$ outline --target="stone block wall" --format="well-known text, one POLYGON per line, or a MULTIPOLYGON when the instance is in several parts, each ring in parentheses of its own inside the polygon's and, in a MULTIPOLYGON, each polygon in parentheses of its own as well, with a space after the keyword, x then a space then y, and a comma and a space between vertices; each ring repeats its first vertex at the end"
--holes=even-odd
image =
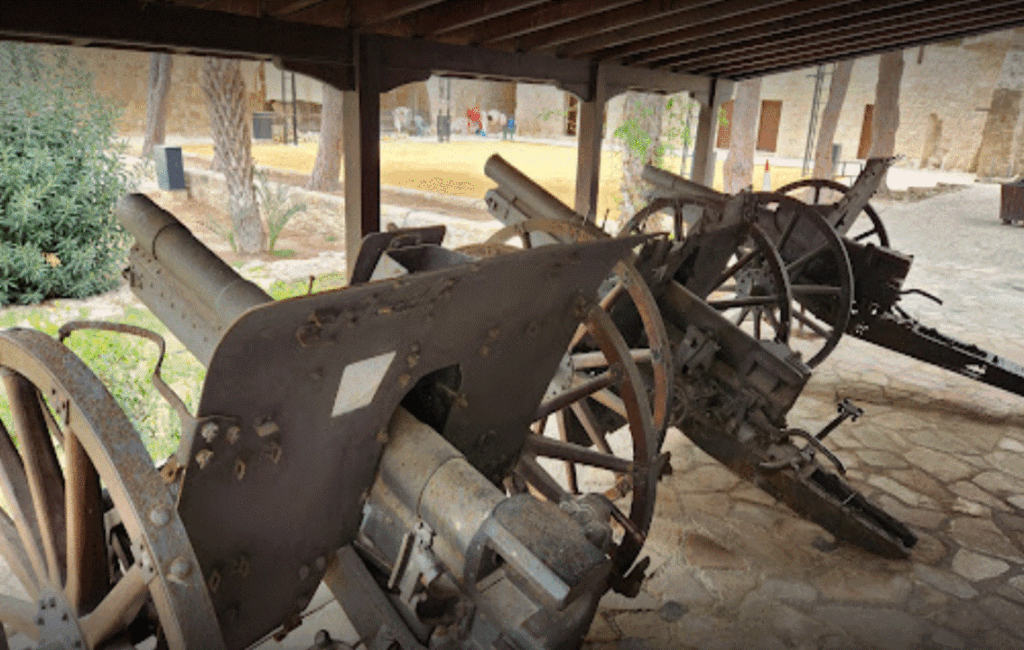
MULTIPOLYGON (((93 76, 96 89, 102 95, 111 99, 121 112, 119 130, 124 135, 142 135, 145 129, 150 53, 125 50, 55 46, 43 46, 68 50, 72 60, 81 63, 93 76)), ((203 58, 184 55, 174 55, 166 131, 168 136, 194 137, 210 137, 209 122, 205 100, 199 83, 203 58)), ((249 97, 250 111, 264 110, 266 103, 265 63, 243 61, 242 70, 249 97)))
POLYGON ((550 138, 564 136, 566 132, 566 112, 568 108, 567 92, 552 86, 536 84, 518 83, 516 87, 516 109, 517 133, 524 136, 550 138))
MULTIPOLYGON (((1024 30, 1016 29, 904 50, 905 65, 900 94, 900 123, 896 140, 896 153, 906 157, 899 165, 911 167, 931 167, 974 171, 987 115, 998 85, 1010 85, 1024 89, 1024 82, 999 80, 1009 75, 1003 72, 1004 61, 1017 50, 1024 50, 1024 30)), ((765 77, 762 89, 761 100, 779 100, 783 102, 777 156, 803 158, 813 96, 815 68, 808 68, 765 77)), ((873 104, 878 71, 878 56, 861 58, 855 62, 835 141, 843 146, 843 160, 856 159, 867 104, 873 104)), ((827 96, 830 79, 826 77, 821 100, 823 106, 827 96)))

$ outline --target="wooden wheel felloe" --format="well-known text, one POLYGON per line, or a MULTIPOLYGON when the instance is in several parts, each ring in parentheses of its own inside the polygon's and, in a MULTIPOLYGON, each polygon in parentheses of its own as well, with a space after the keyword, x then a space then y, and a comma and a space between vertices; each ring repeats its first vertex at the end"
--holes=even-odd
MULTIPOLYGON (((842 236, 847 237, 857 242, 873 243, 881 247, 890 247, 890 241, 885 226, 877 212, 870 204, 866 204, 861 213, 857 215, 848 223, 838 223, 830 224, 842 236)), ((822 205, 822 201, 828 192, 834 192, 844 195, 851 190, 849 186, 830 179, 802 179, 779 188, 778 193, 792 195, 799 191, 804 190, 808 192, 810 205, 822 205)))
POLYGON ((653 516, 656 484, 660 473, 655 456, 660 442, 645 395, 644 384, 630 349, 602 305, 596 304, 587 313, 582 327, 598 346, 597 353, 584 353, 595 357, 599 354, 603 363, 576 370, 572 364, 573 353, 568 355, 538 411, 533 436, 528 436, 522 457, 516 468, 514 481, 527 484, 543 496, 557 503, 567 502, 582 494, 597 493, 607 497, 610 517, 620 531, 614 540, 611 554, 620 573, 625 573, 633 563, 642 547, 653 516), (623 416, 627 425, 617 431, 606 432, 595 413, 595 406, 603 406, 623 416), (570 417, 578 419, 593 446, 573 442, 568 423, 570 417), (559 462, 563 465, 564 480, 557 479, 559 462), (557 428, 558 439, 544 435, 557 428), (628 512, 621 510, 627 498, 628 512))
POLYGON ((796 199, 774 192, 752 192, 748 198, 756 207, 756 222, 776 249, 785 265, 793 297, 801 309, 792 310, 793 329, 788 345, 801 353, 806 364, 813 368, 822 362, 835 347, 847 328, 853 307, 854 279, 848 255, 841 238, 823 217, 796 199))
MULTIPOLYGON (((631 358, 639 364, 644 375, 650 378, 649 403, 659 442, 667 426, 671 396, 672 371, 669 340, 655 300, 646 283, 633 265, 627 262, 619 262, 602 290, 601 304, 606 312, 620 311, 639 317, 640 331, 630 332, 628 337, 631 348, 631 358)), ((558 242, 569 243, 592 240, 609 236, 589 222, 576 223, 537 218, 500 229, 486 241, 486 246, 503 245, 519 239, 524 247, 529 247, 539 234, 558 242)), ((572 362, 580 368, 592 369, 601 367, 601 358, 593 354, 583 355, 588 349, 585 329, 581 327, 570 344, 570 355, 579 354, 572 362)))
POLYGON ((133 643, 153 634, 171 649, 223 647, 218 623, 187 534, 177 514, 172 496, 127 417, 92 372, 66 347, 36 330, 16 329, 0 332, 0 370, 5 394, 0 398, 0 491, 4 500, 0 516, 0 553, 13 574, 11 593, 0 595, 0 620, 8 634, 21 634, 43 647, 94 648, 113 641, 133 643), (144 607, 151 602, 157 619, 147 623, 144 607))

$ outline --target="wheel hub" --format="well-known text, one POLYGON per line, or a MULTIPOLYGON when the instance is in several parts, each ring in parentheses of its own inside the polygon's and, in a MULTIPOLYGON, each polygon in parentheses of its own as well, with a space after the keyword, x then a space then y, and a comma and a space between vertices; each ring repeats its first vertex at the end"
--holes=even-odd
POLYGON ((81 649, 86 647, 84 634, 78 624, 78 619, 61 590, 45 589, 39 593, 38 609, 35 622, 38 627, 40 635, 38 649, 43 650, 70 650, 81 649))

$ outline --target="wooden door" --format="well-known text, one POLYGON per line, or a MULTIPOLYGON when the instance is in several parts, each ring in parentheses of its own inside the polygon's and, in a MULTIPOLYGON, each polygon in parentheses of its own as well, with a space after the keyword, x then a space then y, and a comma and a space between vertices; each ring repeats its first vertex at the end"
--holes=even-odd
POLYGON ((761 110, 756 149, 762 151, 775 152, 777 149, 777 143, 780 126, 781 116, 782 101, 774 100, 764 100, 761 104, 761 110))
POLYGON ((872 133, 873 105, 868 103, 865 108, 863 121, 857 155, 857 159, 865 159, 869 154, 872 142, 872 133))

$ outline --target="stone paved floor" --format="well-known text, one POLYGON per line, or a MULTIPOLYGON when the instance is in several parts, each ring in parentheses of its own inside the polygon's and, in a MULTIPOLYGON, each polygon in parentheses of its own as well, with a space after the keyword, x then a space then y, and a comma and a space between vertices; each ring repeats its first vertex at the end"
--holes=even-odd
MULTIPOLYGON (((850 480, 914 529, 922 538, 908 561, 883 560, 846 545, 833 546, 829 535, 730 474, 675 431, 666 439, 675 472, 659 485, 656 518, 646 550, 652 557, 652 572, 638 599, 606 595, 585 646, 590 650, 731 649, 1001 649, 1024 648, 1024 400, 848 337, 818 370, 790 416, 790 424, 814 431, 832 417, 836 398, 850 397, 866 410, 865 416, 833 433, 828 442, 850 469, 850 480)), ((878 204, 896 249, 916 256, 907 286, 925 289, 947 301, 941 306, 911 295, 902 304, 925 323, 1017 362, 1024 362, 1024 338, 1018 334, 1024 312, 1024 228, 1002 226, 998 220, 998 186, 978 186, 918 202, 878 204)), ((338 638, 353 641, 355 636, 336 603, 321 588, 302 626, 280 643, 266 642, 261 648, 308 649, 316 629, 327 628, 338 638)), ((396 212, 394 220, 413 223, 436 216, 396 212)), ((474 242, 492 229, 474 224, 466 239, 474 242)))
MULTIPOLYGON (((829 437, 830 446, 850 469, 849 480, 916 530, 921 539, 908 561, 883 560, 847 545, 834 546, 829 535, 734 476, 674 431, 666 440, 675 472, 659 485, 656 517, 645 552, 652 556, 652 572, 639 597, 631 600, 612 594, 605 596, 586 643, 588 650, 740 649, 1024 649, 1024 399, 847 337, 817 371, 790 416, 790 424, 814 431, 833 417, 836 399, 850 397, 867 411, 857 423, 847 423, 829 437)), ((1016 361, 1024 362, 1024 338, 1018 334, 1024 307, 1024 228, 1002 226, 998 220, 998 186, 979 186, 914 203, 877 203, 896 249, 916 256, 906 287, 920 287, 944 299, 942 307, 912 295, 900 304, 928 325, 1016 361)), ((303 626, 282 643, 263 647, 302 648, 318 628, 331 629, 339 639, 353 638, 337 605, 323 592, 303 626)))
MULTIPOLYGON (((851 397, 867 411, 858 422, 845 424, 828 439, 848 468, 851 481, 913 528, 922 538, 908 561, 883 560, 845 545, 833 548, 830 536, 731 475, 676 432, 668 438, 675 474, 659 486, 657 516, 647 550, 654 559, 654 571, 637 600, 606 596, 587 642, 590 650, 685 648, 805 648, 809 649, 902 648, 1024 649, 1024 400, 848 337, 818 370, 790 417, 790 424, 814 430, 833 416, 836 398, 851 397)), ((979 186, 915 203, 879 204, 894 247, 917 257, 907 283, 939 295, 947 302, 941 307, 916 296, 903 301, 926 324, 1014 360, 1024 363, 1024 338, 1018 334, 1024 304, 1023 229, 998 223, 998 186, 979 186)))

